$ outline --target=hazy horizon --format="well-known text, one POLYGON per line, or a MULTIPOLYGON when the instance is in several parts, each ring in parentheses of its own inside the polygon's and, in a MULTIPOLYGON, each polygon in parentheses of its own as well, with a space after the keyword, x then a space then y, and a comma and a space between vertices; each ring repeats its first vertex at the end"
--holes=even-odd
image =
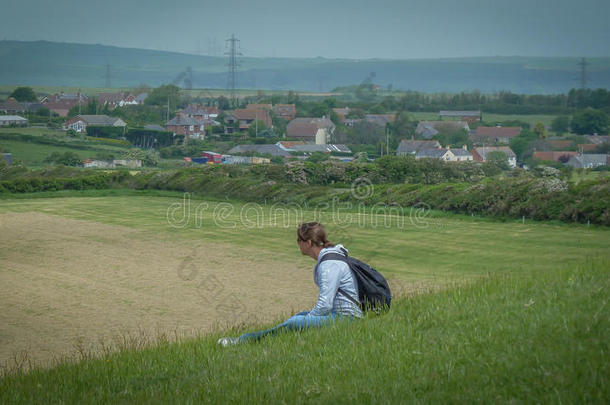
POLYGON ((521 0, 511 2, 468 0, 457 3, 448 0, 424 1, 396 1, 382 0, 373 5, 361 0, 355 0, 347 5, 314 0, 306 4, 274 0, 261 1, 257 5, 241 0, 229 0, 219 3, 206 1, 184 0, 172 5, 156 0, 130 2, 109 0, 104 3, 72 0, 58 0, 51 5, 41 0, 9 0, 3 7, 3 15, 0 19, 0 38, 7 40, 32 41, 42 40, 57 42, 91 44, 176 52, 198 55, 224 56, 225 40, 234 34, 239 40, 243 57, 282 57, 344 59, 392 59, 397 60, 478 57, 610 57, 610 31, 607 21, 610 11, 610 2, 599 0, 570 1, 564 0, 541 0, 534 4, 521 0))

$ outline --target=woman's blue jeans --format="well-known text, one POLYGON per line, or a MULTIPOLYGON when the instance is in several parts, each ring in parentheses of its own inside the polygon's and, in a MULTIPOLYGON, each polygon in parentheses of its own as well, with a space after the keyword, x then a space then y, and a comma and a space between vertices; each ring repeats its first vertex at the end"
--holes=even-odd
POLYGON ((309 315, 309 311, 303 311, 291 317, 284 322, 270 329, 256 332, 246 333, 240 336, 239 338, 241 342, 250 341, 257 341, 268 335, 273 335, 283 331, 291 330, 301 330, 313 327, 318 327, 332 322, 340 318, 344 318, 342 316, 334 312, 327 315, 319 316, 309 315))

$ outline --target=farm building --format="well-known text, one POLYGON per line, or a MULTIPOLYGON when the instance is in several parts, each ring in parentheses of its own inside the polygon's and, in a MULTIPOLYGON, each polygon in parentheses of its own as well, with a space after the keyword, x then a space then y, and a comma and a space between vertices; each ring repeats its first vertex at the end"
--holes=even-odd
POLYGON ((463 130, 470 131, 470 127, 469 127, 467 122, 461 121, 420 121, 415 131, 417 135, 426 139, 429 139, 438 134, 442 132, 451 132, 463 130))
POLYGON ((426 140, 409 140, 403 139, 400 143, 396 151, 396 155, 400 156, 415 155, 418 151, 426 149, 439 149, 442 147, 438 141, 426 140))
POLYGON ((12 125, 23 126, 27 126, 29 121, 26 119, 20 116, 14 115, 6 115, 4 116, 0 116, 0 126, 8 126, 12 125))
POLYGON ((593 169, 597 167, 603 166, 607 166, 610 159, 610 155, 602 154, 583 154, 579 155, 571 156, 566 164, 575 168, 582 168, 593 169))
POLYGON ((307 143, 326 144, 330 141, 330 138, 335 129, 334 123, 329 119, 325 117, 320 118, 297 118, 293 120, 287 125, 286 132, 288 137, 295 138, 303 141, 307 143))
POLYGON ((87 126, 101 126, 126 127, 127 124, 121 118, 115 117, 110 117, 106 115, 77 115, 77 116, 65 122, 64 129, 68 130, 71 129, 77 132, 85 132, 87 126))

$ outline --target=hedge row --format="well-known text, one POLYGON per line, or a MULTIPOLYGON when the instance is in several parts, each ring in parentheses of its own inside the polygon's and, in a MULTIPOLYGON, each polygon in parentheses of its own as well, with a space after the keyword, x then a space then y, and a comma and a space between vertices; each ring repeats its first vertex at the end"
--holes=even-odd
POLYGON ((115 186, 119 186, 125 182, 127 176, 129 176, 128 172, 120 171, 122 172, 104 173, 98 173, 91 175, 76 177, 23 177, 11 180, 6 180, 0 181, 0 193, 27 193, 49 191, 72 190, 107 189, 115 186))

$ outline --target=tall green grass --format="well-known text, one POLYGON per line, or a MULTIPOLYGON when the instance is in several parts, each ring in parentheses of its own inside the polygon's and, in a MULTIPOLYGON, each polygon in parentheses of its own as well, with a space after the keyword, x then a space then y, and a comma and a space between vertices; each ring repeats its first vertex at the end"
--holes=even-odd
POLYGON ((356 321, 345 321, 320 329, 269 337, 258 343, 222 348, 214 344, 219 334, 178 343, 161 342, 147 350, 133 350, 127 345, 118 353, 53 368, 9 375, 0 380, 0 403, 181 403, 546 403, 608 403, 610 396, 610 364, 608 360, 610 325, 608 306, 610 281, 609 261, 605 259, 519 276, 490 276, 470 284, 396 300, 389 313, 356 321))

